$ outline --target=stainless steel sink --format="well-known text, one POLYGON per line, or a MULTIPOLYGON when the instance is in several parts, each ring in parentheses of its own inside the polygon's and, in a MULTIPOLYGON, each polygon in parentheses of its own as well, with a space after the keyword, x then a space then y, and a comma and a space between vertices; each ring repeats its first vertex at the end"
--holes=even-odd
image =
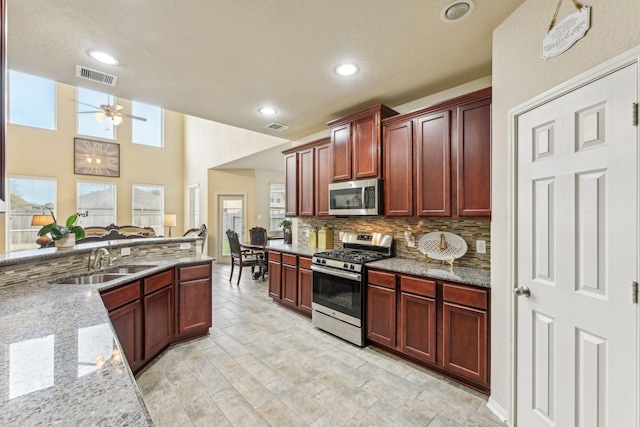
POLYGON ((131 265, 127 266, 113 267, 104 271, 110 274, 112 273, 117 274, 131 274, 140 272, 157 266, 155 265, 131 265))
POLYGON ((69 278, 57 280, 56 279, 55 283, 62 284, 98 284, 107 282, 113 280, 119 279, 127 276, 127 274, 103 273, 95 273, 97 274, 92 274, 69 278))

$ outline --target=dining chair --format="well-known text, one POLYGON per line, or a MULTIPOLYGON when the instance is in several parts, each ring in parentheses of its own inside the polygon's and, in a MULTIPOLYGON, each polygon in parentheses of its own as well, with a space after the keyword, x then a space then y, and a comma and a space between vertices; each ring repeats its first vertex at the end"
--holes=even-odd
POLYGON ((239 285, 242 273, 242 269, 245 267, 251 267, 251 272, 254 279, 262 275, 264 281, 264 276, 266 268, 266 264, 264 256, 264 252, 255 251, 247 249, 243 249, 237 233, 233 230, 229 229, 226 233, 229 243, 232 261, 231 266, 231 272, 229 281, 231 281, 236 264, 239 267, 239 271, 237 285, 239 285), (259 274, 254 274, 256 266, 259 268, 259 274))

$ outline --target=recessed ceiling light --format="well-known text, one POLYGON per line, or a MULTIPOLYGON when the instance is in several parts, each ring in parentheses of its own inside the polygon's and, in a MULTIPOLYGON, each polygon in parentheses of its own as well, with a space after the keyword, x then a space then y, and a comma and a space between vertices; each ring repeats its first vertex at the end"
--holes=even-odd
POLYGON ((269 107, 263 107, 258 110, 261 114, 269 116, 277 114, 277 110, 273 108, 269 107))
POLYGON ((117 59, 116 59, 112 56, 106 53, 98 51, 90 51, 89 50, 88 55, 94 59, 102 63, 109 65, 118 65, 119 63, 117 59))
POLYGON ((474 8, 474 2, 471 0, 457 0, 450 3, 444 7, 441 13, 440 17, 442 21, 448 23, 457 22, 470 15, 474 8))
POLYGON ((359 69, 357 65, 350 63, 339 64, 335 69, 335 71, 338 75, 345 76, 350 76, 355 74, 358 73, 359 69))

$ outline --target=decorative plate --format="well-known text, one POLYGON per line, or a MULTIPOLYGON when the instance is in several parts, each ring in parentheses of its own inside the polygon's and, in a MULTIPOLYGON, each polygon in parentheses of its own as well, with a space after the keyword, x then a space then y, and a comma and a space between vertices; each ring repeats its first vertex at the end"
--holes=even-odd
POLYGON ((420 251, 428 257, 434 260, 445 261, 450 261, 462 257, 468 251, 468 246, 462 237, 456 234, 448 232, 431 232, 421 237, 418 246, 420 251))

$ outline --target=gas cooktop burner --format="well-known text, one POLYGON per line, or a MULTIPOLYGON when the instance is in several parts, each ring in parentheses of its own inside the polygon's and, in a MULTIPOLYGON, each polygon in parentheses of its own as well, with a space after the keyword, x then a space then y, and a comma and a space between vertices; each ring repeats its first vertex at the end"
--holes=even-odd
POLYGON ((388 257, 384 254, 359 250, 338 249, 335 250, 317 253, 315 255, 316 257, 336 260, 341 261, 346 261, 354 263, 364 263, 382 259, 388 257))

